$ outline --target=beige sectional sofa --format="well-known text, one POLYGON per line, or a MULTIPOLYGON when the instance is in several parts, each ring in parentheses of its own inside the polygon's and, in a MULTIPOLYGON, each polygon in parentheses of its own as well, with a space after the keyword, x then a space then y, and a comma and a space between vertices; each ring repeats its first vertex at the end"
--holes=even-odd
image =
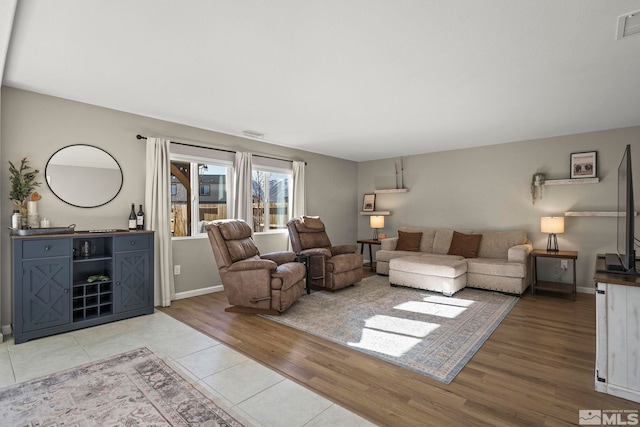
POLYGON ((467 257, 449 254, 455 230, 408 227, 399 227, 399 232, 410 233, 421 233, 419 247, 411 248, 419 250, 396 250, 398 236, 381 240, 381 248, 376 254, 377 265, 376 270, 378 274, 390 276, 390 283, 394 285, 409 286, 442 292, 446 295, 451 295, 464 286, 479 288, 521 295, 531 283, 530 255, 532 245, 524 231, 458 231, 466 236, 482 234, 477 252, 477 257, 467 257))

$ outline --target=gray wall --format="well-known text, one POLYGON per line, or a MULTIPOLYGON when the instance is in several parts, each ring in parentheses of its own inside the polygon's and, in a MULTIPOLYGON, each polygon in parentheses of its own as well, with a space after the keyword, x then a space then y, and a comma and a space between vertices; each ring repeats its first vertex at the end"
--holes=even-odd
MULTIPOLYGON (((7 161, 19 162, 23 157, 27 157, 32 167, 40 170, 42 185, 37 191, 43 196, 39 204, 39 214, 49 218, 52 226, 65 226, 75 222, 79 230, 107 228, 126 228, 131 203, 144 203, 145 170, 144 165, 145 147, 143 142, 136 140, 136 133, 148 136, 165 136, 172 140, 253 153, 307 162, 307 212, 312 215, 320 215, 326 224, 333 243, 355 243, 358 217, 357 174, 357 163, 349 161, 209 131, 7 87, 1 87, 1 111, 0 156, 2 160, 0 197, 2 201, 0 220, 3 232, 1 236, 1 269, 0 316, 1 324, 5 327, 11 323, 11 301, 10 238, 5 226, 10 225, 11 205, 7 200, 10 187, 7 161), (44 170, 47 160, 57 149, 71 144, 91 144, 108 151, 119 163, 123 170, 124 180, 121 192, 112 202, 98 208, 86 209, 71 206, 59 200, 44 183, 44 170)), ((207 238, 174 241, 175 264, 181 264, 181 275, 176 277, 176 289, 178 293, 219 285, 220 281, 207 238)), ((256 236, 256 241, 262 252, 287 249, 288 237, 284 234, 256 236)))
MULTIPOLYGON (((640 127, 621 129, 452 151, 405 157, 405 186, 409 188, 409 193, 379 194, 376 199, 376 210, 390 210, 393 214, 385 218, 384 232, 391 236, 397 235, 397 226, 404 225, 483 230, 520 229, 526 231, 535 248, 546 248, 547 235, 540 233, 540 216, 561 216, 566 211, 613 211, 617 209, 617 169, 626 145, 631 143, 636 187, 636 207, 640 201, 640 127), (569 178, 570 153, 597 150, 598 184, 551 186, 544 188, 543 198, 532 205, 530 191, 532 173, 544 172, 549 180, 569 178)), ((616 252, 616 218, 567 217, 565 221, 565 233, 558 235, 559 249, 580 251, 577 266, 577 283, 579 287, 593 288, 592 276, 597 253, 616 252)), ((395 188, 394 159, 358 163, 358 190, 360 201, 365 193, 372 193, 375 189, 395 188)), ((359 220, 358 238, 370 238, 372 234, 367 217, 361 216, 359 220)), ((539 270, 546 277, 555 274, 555 265, 546 265, 539 270)), ((570 275, 565 275, 561 281, 571 280, 570 275)))
MULTIPOLYGON (((92 209, 82 209, 65 204, 53 195, 45 184, 38 189, 43 198, 39 204, 40 214, 49 218, 54 226, 76 223, 79 229, 106 228, 126 228, 131 203, 144 203, 144 143, 135 139, 136 134, 166 136, 173 140, 307 161, 308 214, 322 216, 334 244, 353 243, 356 238, 371 238, 368 217, 358 215, 364 194, 378 189, 395 187, 394 159, 357 163, 227 135, 11 88, 3 87, 0 94, 1 104, 0 156, 2 160, 0 198, 0 221, 3 231, 10 223, 11 205, 8 201, 8 160, 16 162, 26 156, 42 176, 47 159, 62 146, 83 143, 98 146, 113 155, 123 168, 124 182, 121 193, 110 204, 92 209)), ((376 209, 392 211, 381 231, 394 236, 399 225, 408 225, 470 229, 524 229, 538 249, 546 247, 546 236, 539 232, 540 216, 560 215, 567 210, 616 210, 617 167, 626 144, 632 144, 636 187, 640 185, 640 127, 607 131, 453 151, 405 157, 405 184, 411 190, 407 193, 377 195, 376 209), (597 149, 599 184, 546 187, 542 199, 532 206, 529 189, 531 174, 544 171, 549 179, 568 178, 570 153, 597 149)), ((596 253, 615 251, 616 222, 614 218, 566 218, 566 234, 559 235, 560 249, 579 250, 578 285, 590 289, 596 253)), ((174 263, 182 265, 182 274, 176 277, 176 290, 183 293, 218 285, 220 282, 207 239, 174 240, 174 263)), ((1 234, 1 264, 0 321, 5 328, 11 321, 10 240, 7 232, 1 234)), ((287 249, 287 236, 281 234, 255 237, 262 252, 287 249)))

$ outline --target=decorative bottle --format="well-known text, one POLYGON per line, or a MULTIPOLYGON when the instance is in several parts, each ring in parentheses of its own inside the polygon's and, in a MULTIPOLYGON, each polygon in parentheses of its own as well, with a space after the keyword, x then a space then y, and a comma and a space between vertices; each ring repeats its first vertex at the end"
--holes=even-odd
POLYGON ((128 226, 129 230, 136 230, 137 226, 137 218, 136 216, 134 204, 132 202, 131 211, 129 217, 129 224, 128 226))
POLYGON ((12 222, 12 228, 15 229, 21 229, 22 216, 19 210, 17 209, 15 210, 14 210, 11 218, 12 222))
POLYGON ((138 231, 139 230, 143 230, 144 228, 144 212, 142 208, 142 206, 140 203, 140 208, 138 212, 137 213, 136 223, 138 231))

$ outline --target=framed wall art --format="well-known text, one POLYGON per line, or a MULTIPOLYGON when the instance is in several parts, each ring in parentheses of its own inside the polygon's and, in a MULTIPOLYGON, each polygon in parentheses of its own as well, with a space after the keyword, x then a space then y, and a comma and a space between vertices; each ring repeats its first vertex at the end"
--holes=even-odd
POLYGON ((572 179, 577 178, 593 178, 597 177, 597 151, 591 151, 587 152, 571 153, 570 162, 571 173, 570 176, 572 179))
POLYGON ((362 211, 367 212, 373 212, 375 209, 375 194, 366 194, 364 195, 362 211))

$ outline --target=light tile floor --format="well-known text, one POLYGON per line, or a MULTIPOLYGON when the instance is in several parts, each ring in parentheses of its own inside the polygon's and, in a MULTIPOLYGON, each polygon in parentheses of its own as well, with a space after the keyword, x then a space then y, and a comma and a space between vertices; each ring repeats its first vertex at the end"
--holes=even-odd
POLYGON ((144 346, 160 355, 190 378, 195 380, 206 390, 256 426, 298 427, 341 426, 372 426, 373 424, 307 389, 163 313, 158 311, 153 314, 39 339, 16 345, 11 337, 0 345, 0 387, 4 387, 87 363, 144 346))

